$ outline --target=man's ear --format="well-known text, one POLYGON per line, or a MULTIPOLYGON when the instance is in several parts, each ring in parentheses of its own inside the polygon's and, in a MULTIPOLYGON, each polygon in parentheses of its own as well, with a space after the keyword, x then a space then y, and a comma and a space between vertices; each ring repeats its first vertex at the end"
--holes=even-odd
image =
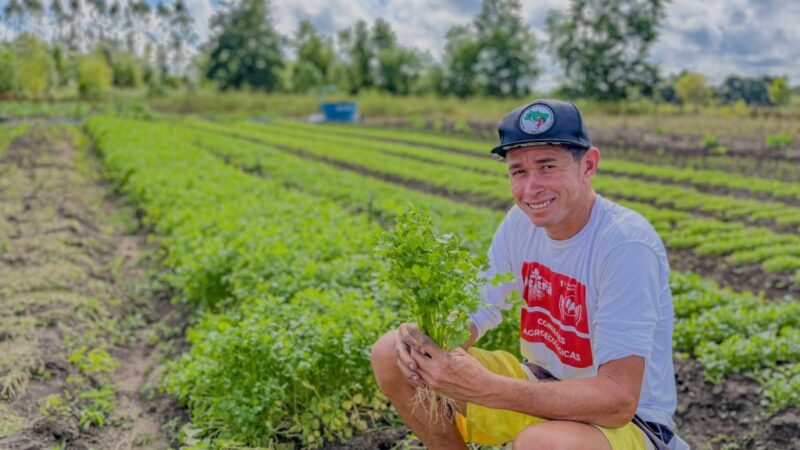
POLYGON ((582 169, 584 174, 590 177, 594 175, 597 171, 599 165, 600 159, 600 152, 596 147, 592 147, 586 151, 582 158, 582 169))

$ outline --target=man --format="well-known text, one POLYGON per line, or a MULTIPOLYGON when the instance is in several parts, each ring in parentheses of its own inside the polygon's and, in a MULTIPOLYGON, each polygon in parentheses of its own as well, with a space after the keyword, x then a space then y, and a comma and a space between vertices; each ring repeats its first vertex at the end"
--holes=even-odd
POLYGON ((499 127, 500 145, 491 151, 506 160, 514 204, 495 234, 489 253, 490 268, 486 276, 512 271, 517 282, 484 288, 486 306, 472 316, 472 337, 459 348, 448 352, 438 347, 413 324, 405 324, 381 337, 372 350, 372 364, 379 385, 405 422, 429 449, 465 449, 465 441, 493 445, 512 442, 515 449, 639 450, 688 447, 672 433, 676 397, 672 357, 673 306, 668 281, 669 269, 664 246, 651 225, 640 215, 597 195, 590 185, 601 158, 598 149, 592 146, 577 107, 557 100, 540 100, 507 113, 499 127), (507 293, 518 288, 525 302, 521 311, 520 336, 523 365, 505 351, 491 352, 470 346, 501 319, 507 293), (409 404, 417 386, 425 386, 456 401, 454 423, 431 424, 426 411, 409 404))

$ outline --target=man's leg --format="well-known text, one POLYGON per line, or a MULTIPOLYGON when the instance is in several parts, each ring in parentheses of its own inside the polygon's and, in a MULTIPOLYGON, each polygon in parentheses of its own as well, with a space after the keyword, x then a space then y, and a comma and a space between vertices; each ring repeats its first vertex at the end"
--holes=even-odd
POLYGON ((587 424, 577 422, 553 420, 529 426, 518 435, 513 444, 513 450, 612 450, 611 446, 603 433, 595 427, 587 424))
POLYGON ((432 424, 426 412, 423 407, 412 408, 411 401, 415 394, 415 389, 408 381, 398 367, 396 349, 398 338, 397 330, 393 330, 382 336, 375 344, 372 349, 371 362, 379 388, 391 401, 393 405, 405 423, 423 443, 428 449, 456 449, 461 450, 467 448, 460 434, 452 422, 447 422, 443 424, 441 420, 432 424))

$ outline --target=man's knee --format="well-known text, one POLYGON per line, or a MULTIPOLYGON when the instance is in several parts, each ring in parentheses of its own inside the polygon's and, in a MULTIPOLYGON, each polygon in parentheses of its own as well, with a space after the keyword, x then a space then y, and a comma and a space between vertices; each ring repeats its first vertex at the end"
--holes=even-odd
POLYGON ((380 386, 383 379, 392 378, 400 372, 397 366, 396 344, 399 335, 395 329, 386 333, 378 339, 372 347, 371 356, 371 364, 378 383, 382 390, 384 390, 384 386, 380 386))
POLYGON ((513 450, 563 450, 610 449, 608 442, 603 434, 597 429, 592 426, 575 422, 549 421, 528 427, 518 434, 513 443, 513 450))

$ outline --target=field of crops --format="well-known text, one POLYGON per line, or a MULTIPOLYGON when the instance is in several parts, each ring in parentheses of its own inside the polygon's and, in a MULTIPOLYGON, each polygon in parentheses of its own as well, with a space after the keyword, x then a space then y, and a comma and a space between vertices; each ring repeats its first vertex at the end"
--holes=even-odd
MULTIPOLYGON (((430 211, 437 232, 458 233, 466 250, 485 254, 494 232, 512 202, 504 165, 487 156, 492 142, 415 131, 286 121, 224 121, 194 118, 143 120, 98 116, 87 119, 82 132, 93 147, 109 193, 126 201, 159 250, 158 264, 164 281, 185 309, 188 326, 172 334, 173 350, 159 367, 161 394, 175 397, 189 419, 173 425, 173 441, 189 448, 400 448, 414 445, 377 389, 369 363, 370 346, 382 333, 408 317, 397 292, 378 279, 384 263, 373 253, 376 239, 410 203, 430 211)), ((629 153, 608 152, 615 156, 603 159, 594 186, 598 193, 640 212, 655 226, 669 250, 676 319, 674 346, 679 395, 678 432, 697 448, 799 448, 800 436, 800 182, 782 181, 707 163, 702 169, 616 156, 629 153)), ((480 340, 480 346, 518 352, 518 318, 511 312, 503 325, 480 340)), ((17 126, 0 134, 1 147, 33 131, 17 126)), ((0 388, 5 386, 7 374, 0 371, 0 388)), ((4 435, 0 408, 0 445, 4 435)))

